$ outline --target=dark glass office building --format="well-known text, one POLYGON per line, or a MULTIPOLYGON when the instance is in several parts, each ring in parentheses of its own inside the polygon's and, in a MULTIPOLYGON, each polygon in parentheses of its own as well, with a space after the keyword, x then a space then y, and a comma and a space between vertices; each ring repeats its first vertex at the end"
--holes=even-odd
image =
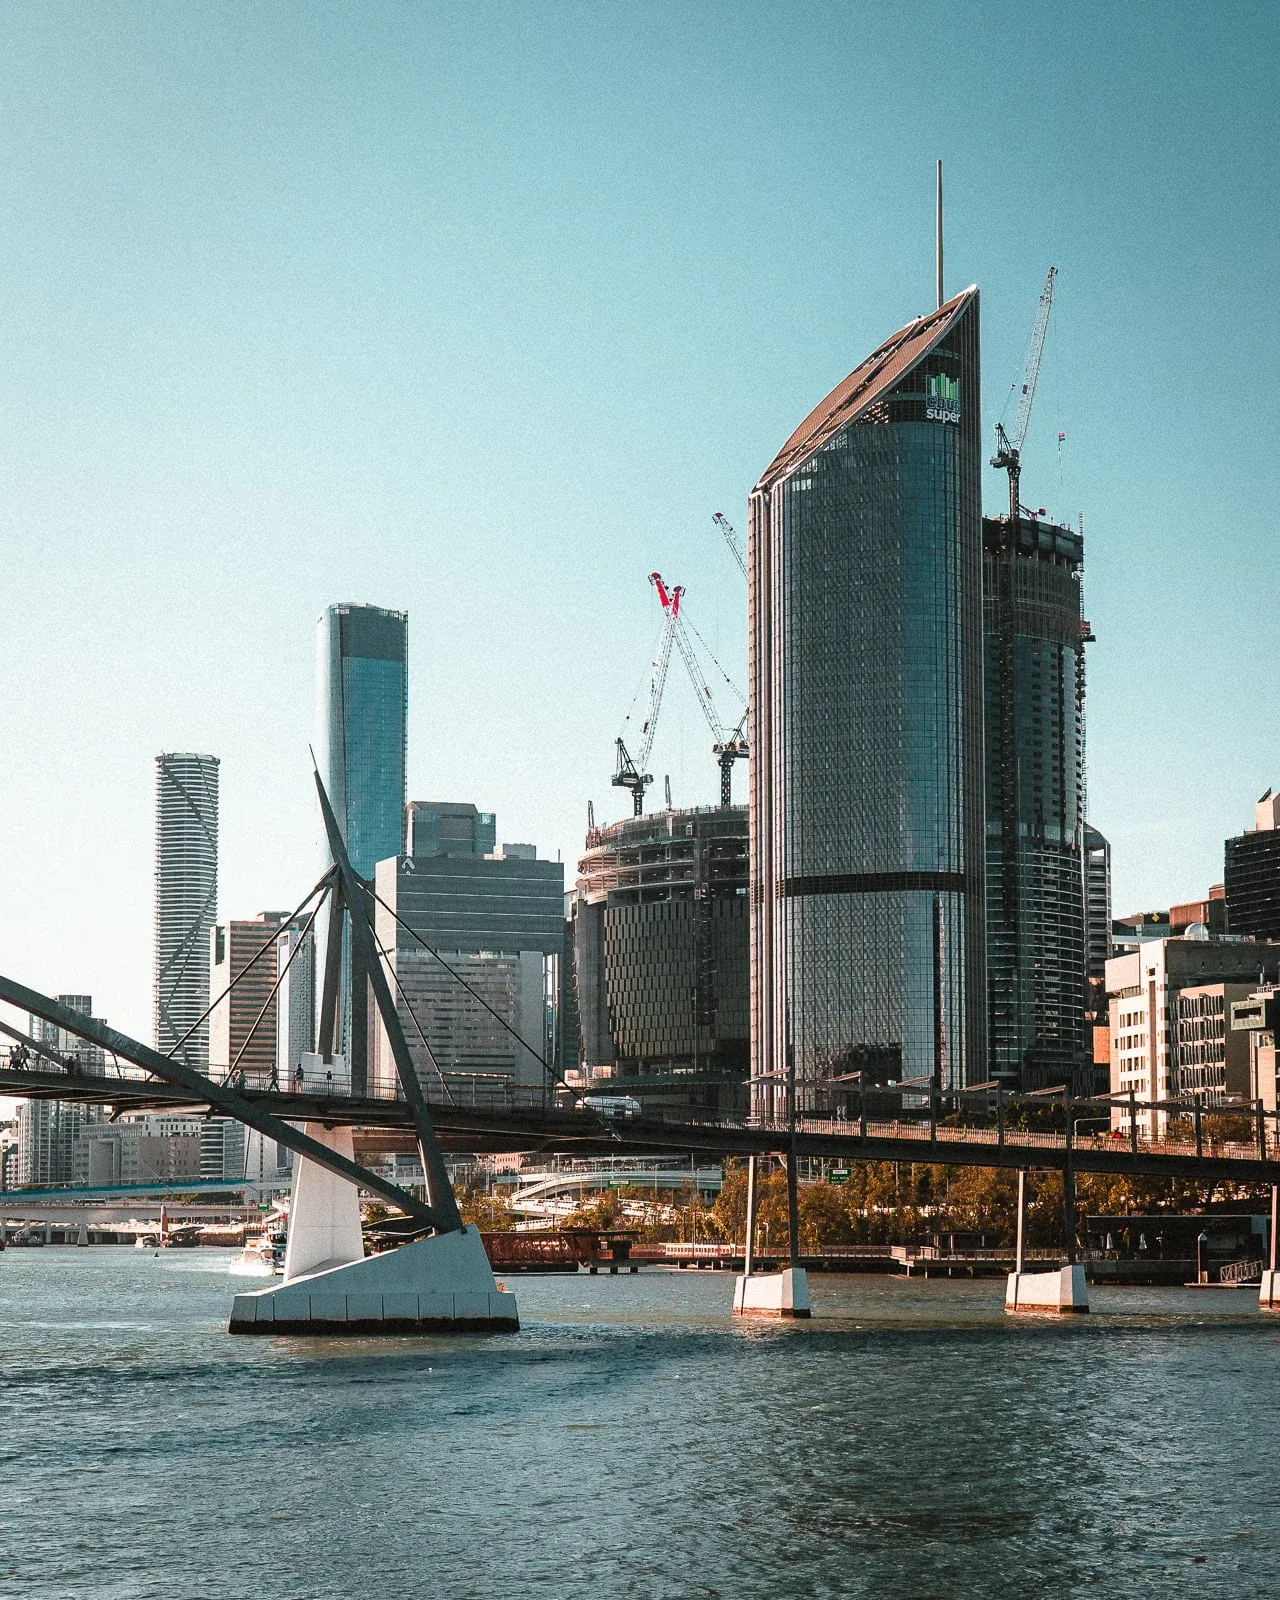
POLYGON ((1280 797, 1269 788, 1255 805, 1255 828, 1224 842, 1224 878, 1227 924, 1231 934, 1262 939, 1280 939, 1280 797))
MULTIPOLYGON (((407 672, 407 614, 364 604, 342 604, 328 607, 318 620, 317 762, 355 872, 372 881, 376 862, 402 853, 406 788, 407 672)), ((344 931, 338 1048, 348 1056, 353 1090, 359 1094, 366 1088, 369 1047, 367 988, 357 980, 353 987, 348 929, 344 931)))
POLYGON ((823 1109, 831 1081, 859 1071, 870 1081, 931 1080, 947 1086, 982 1081, 987 1072, 984 899, 982 538, 980 504, 979 293, 971 289, 895 334, 826 398, 788 440, 753 491, 750 516, 752 1064, 760 1110, 780 1109, 789 1047, 794 1049, 802 1108, 823 1109))
POLYGON ((403 838, 407 710, 407 614, 362 604, 329 606, 318 622, 318 762, 355 871, 371 880, 377 861, 401 853, 403 838))
POLYGON ((987 930, 990 1071, 1008 1084, 1030 1090, 1080 1080, 1090 1055, 1085 1032, 1087 970, 1084 837, 1084 625, 1081 615, 1082 534, 1026 516, 984 519, 987 930))

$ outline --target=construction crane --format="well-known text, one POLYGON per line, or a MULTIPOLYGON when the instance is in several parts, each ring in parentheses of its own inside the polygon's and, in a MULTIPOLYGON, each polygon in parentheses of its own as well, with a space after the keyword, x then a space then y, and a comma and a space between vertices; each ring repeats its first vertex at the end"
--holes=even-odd
POLYGON ((1024 365, 1018 408, 1012 434, 1007 433, 1001 421, 996 423, 997 450, 990 463, 994 467, 1006 470, 1009 478, 1010 524, 1016 529, 1021 511, 1020 496, 1021 452, 1027 431, 1041 364, 1046 334, 1053 301, 1056 267, 1050 266, 1041 294, 1033 330, 1024 365))
POLYGON ((653 776, 647 769, 659 715, 673 638, 678 630, 680 601, 684 591, 682 585, 668 591, 659 584, 659 594, 666 616, 653 675, 646 714, 641 733, 641 741, 634 760, 621 736, 616 739, 617 767, 611 784, 629 789, 632 795, 634 816, 643 815, 645 789, 653 782, 653 776))
POLYGON ((736 726, 727 733, 717 713, 711 691, 685 628, 684 619, 679 613, 680 589, 668 591, 659 572, 650 574, 650 580, 656 587, 660 600, 670 615, 675 614, 675 641, 684 662, 700 706, 713 736, 713 750, 720 772, 720 806, 727 809, 732 803, 732 769, 735 761, 748 756, 748 746, 744 731, 747 713, 745 709, 736 726))
POLYGON ((739 537, 733 527, 723 513, 718 512, 713 515, 713 521, 720 529, 732 554, 744 577, 747 577, 747 562, 739 537))

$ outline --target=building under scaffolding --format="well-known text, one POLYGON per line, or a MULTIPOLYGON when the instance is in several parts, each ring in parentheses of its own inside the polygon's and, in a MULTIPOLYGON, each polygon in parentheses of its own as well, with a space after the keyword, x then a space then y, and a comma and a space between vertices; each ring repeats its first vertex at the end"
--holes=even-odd
POLYGON ((748 830, 745 806, 672 811, 630 818, 589 833, 570 910, 574 1006, 561 1006, 566 1030, 562 1060, 597 1092, 630 1095, 647 1105, 745 1110, 749 1036, 748 830))

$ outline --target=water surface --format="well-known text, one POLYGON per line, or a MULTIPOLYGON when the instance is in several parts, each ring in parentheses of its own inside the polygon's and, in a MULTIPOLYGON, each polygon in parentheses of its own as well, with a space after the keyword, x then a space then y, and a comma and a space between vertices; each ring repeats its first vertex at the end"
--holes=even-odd
POLYGON ((1280 1596, 1280 1319, 1268 1323, 1247 1291, 1097 1289, 1089 1318, 1005 1319, 1002 1284, 813 1276, 815 1316, 809 1324, 747 1325, 727 1315, 732 1279, 720 1273, 655 1271, 629 1276, 512 1278, 525 1326, 515 1337, 357 1341, 232 1339, 224 1331, 232 1291, 228 1253, 45 1248, 0 1256, 0 1594, 66 1600, 415 1599, 419 1597, 870 1597, 949 1600, 958 1596, 1280 1596))

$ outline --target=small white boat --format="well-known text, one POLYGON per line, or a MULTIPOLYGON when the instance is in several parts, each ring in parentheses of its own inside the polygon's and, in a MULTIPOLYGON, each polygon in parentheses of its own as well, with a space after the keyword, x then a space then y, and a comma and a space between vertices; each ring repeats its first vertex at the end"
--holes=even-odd
POLYGON ((232 1275, 253 1276, 276 1276, 283 1272, 286 1236, 278 1232, 258 1238, 248 1245, 230 1262, 229 1271, 232 1275))

